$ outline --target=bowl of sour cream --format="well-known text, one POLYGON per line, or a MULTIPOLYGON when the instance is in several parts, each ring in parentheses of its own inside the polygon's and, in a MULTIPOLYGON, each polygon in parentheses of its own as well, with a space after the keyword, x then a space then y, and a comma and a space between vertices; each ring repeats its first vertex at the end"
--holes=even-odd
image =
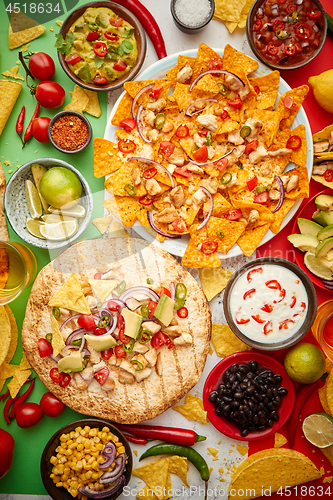
POLYGON ((263 350, 277 350, 292 346, 304 337, 310 329, 315 319, 317 308, 317 297, 313 284, 307 275, 295 264, 286 260, 274 257, 266 257, 257 259, 247 264, 238 270, 229 281, 225 291, 223 303, 225 316, 230 327, 236 336, 251 347, 263 350))

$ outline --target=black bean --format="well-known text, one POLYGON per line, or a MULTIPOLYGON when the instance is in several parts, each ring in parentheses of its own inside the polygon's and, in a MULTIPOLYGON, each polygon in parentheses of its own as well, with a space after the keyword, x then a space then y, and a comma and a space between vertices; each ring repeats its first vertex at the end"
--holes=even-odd
POLYGON ((221 397, 222 397, 224 393, 224 389, 221 389, 221 386, 220 386, 217 391, 218 392, 218 396, 221 397))
POLYGON ((241 436, 244 437, 246 437, 248 433, 249 432, 247 428, 244 428, 241 432, 241 436))
POLYGON ((237 391, 237 390, 239 386, 239 381, 236 380, 232 385, 232 386, 231 390, 233 391, 237 391))
POLYGON ((257 406, 257 410, 261 411, 262 410, 263 410, 265 406, 263 402, 260 402, 257 406))
POLYGON ((272 394, 273 396, 272 391, 270 388, 266 391, 266 395, 268 398, 272 398, 272 394))
POLYGON ((250 379, 254 379, 255 375, 251 370, 249 373, 248 371, 247 378, 250 379))
POLYGON ((236 375, 237 381, 238 379, 241 383, 245 377, 243 373, 239 372, 237 372, 236 375))
POLYGON ((263 415, 263 416, 259 418, 259 423, 261 424, 265 424, 267 420, 266 415, 263 415))
POLYGON ((238 401, 234 401, 236 400, 232 401, 230 404, 230 407, 234 408, 238 408, 240 406, 240 402, 238 401))
POLYGON ((264 397, 260 394, 258 394, 254 396, 257 401, 259 402, 263 401, 264 397))
POLYGON ((282 400, 278 395, 273 402, 274 407, 277 408, 281 405, 282 401, 282 400))
POLYGON ((261 385, 265 383, 264 379, 262 377, 258 376, 257 375, 256 381, 261 385))
POLYGON ((284 387, 280 387, 278 390, 278 394, 281 396, 284 396, 288 394, 288 390, 285 388, 284 387))
POLYGON ((278 394, 278 391, 276 387, 273 387, 272 389, 272 393, 275 398, 278 394))
POLYGON ((272 384, 273 386, 275 383, 275 381, 273 377, 270 377, 266 379, 268 383, 272 384))
POLYGON ((253 394, 254 390, 254 386, 249 386, 251 387, 247 387, 245 391, 245 395, 247 395, 251 396, 253 394))
POLYGON ((232 386, 233 385, 229 382, 228 382, 225 384, 227 389, 230 390, 232 386))
POLYGON ((234 395, 235 398, 239 400, 242 399, 243 399, 243 393, 239 392, 236 392, 234 395))
POLYGON ((253 409, 255 405, 252 400, 249 400, 248 403, 249 408, 253 409))
POLYGON ((249 367, 252 372, 256 372, 258 368, 258 363, 255 361, 251 361, 249 365, 249 367))
POLYGON ((232 373, 236 373, 238 371, 239 367, 240 366, 236 363, 232 365, 229 369, 230 372, 232 373))
POLYGON ((230 373, 228 370, 224 372, 223 377, 223 381, 227 382, 229 381, 230 373))
POLYGON ((247 365, 243 364, 242 364, 240 365, 239 366, 239 371, 245 374, 247 374, 249 371, 249 367, 247 365))
POLYGON ((274 422, 272 421, 274 420, 270 419, 267 421, 267 426, 270 427, 272 427, 274 422))
POLYGON ((229 377, 229 379, 230 383, 231 383, 235 382, 236 378, 236 376, 233 372, 229 377))
POLYGON ((282 379, 283 378, 279 375, 274 375, 275 384, 277 384, 281 383, 282 379))
POLYGON ((230 405, 225 405, 224 408, 224 412, 229 413, 230 409, 230 405))
POLYGON ((219 406, 219 405, 222 400, 222 399, 218 397, 219 398, 216 398, 215 402, 215 406, 219 406))
POLYGON ((216 391, 212 391, 214 392, 210 393, 209 398, 208 398, 210 402, 214 402, 217 398, 218 397, 218 393, 216 391))
POLYGON ((214 410, 217 416, 218 415, 220 416, 223 415, 223 411, 222 408, 215 408, 215 410, 214 410))
POLYGON ((225 396, 223 396, 222 399, 224 401, 227 403, 231 403, 233 400, 232 398, 225 396))
POLYGON ((258 431, 262 431, 266 429, 266 425, 261 425, 258 427, 257 428, 258 431))
POLYGON ((266 396, 263 401, 264 405, 267 406, 267 405, 269 401, 269 400, 266 396))
POLYGON ((259 422, 259 418, 258 415, 254 415, 252 421, 254 425, 255 423, 255 425, 259 422))
POLYGON ((248 389, 246 388, 248 387, 246 383, 243 382, 239 385, 242 390, 248 389))

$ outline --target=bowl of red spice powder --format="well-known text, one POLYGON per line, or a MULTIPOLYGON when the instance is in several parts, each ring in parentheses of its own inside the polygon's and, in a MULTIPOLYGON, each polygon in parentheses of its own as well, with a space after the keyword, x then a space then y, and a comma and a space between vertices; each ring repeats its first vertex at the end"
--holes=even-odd
POLYGON ((75 111, 61 111, 55 115, 49 123, 48 134, 50 141, 56 149, 64 153, 74 154, 83 151, 90 144, 92 137, 92 128, 90 123, 87 118, 80 113, 75 111))

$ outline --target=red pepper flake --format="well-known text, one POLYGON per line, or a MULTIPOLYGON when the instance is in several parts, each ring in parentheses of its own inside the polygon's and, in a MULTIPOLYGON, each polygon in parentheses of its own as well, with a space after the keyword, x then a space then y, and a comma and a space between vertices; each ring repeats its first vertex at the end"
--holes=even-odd
POLYGON ((88 139, 89 134, 87 125, 82 119, 76 116, 70 115, 66 115, 58 118, 53 125, 51 129, 51 134, 52 138, 58 147, 65 150, 69 151, 73 151, 79 149, 84 146, 88 139))

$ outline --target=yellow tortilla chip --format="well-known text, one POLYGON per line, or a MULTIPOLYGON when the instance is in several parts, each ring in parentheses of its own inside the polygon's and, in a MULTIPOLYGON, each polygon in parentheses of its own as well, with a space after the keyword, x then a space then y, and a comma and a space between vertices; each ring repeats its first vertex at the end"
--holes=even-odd
MULTIPOLYGON (((113 221, 110 225, 109 231, 108 234, 108 238, 113 238, 126 237, 127 233, 128 234, 121 223, 117 221, 113 221)), ((138 214, 140 213, 139 211, 138 214)))
POLYGON ((15 398, 26 381, 30 376, 32 372, 30 371, 32 370, 24 370, 20 371, 19 369, 15 371, 13 378, 7 385, 8 388, 10 392, 11 398, 15 398))
POLYGON ((227 284, 233 273, 230 272, 221 268, 213 268, 211 269, 208 268, 204 269, 200 269, 199 274, 201 286, 205 294, 208 301, 210 301, 225 288, 227 284))
POLYGON ((201 250, 202 246, 208 239, 207 228, 205 227, 198 231, 197 230, 198 224, 194 224, 190 231, 191 237, 181 262, 184 267, 204 268, 206 267, 208 268, 219 267, 221 262, 216 252, 207 255, 201 250), (199 251, 198 246, 200 249, 199 251))
POLYGON ((237 241, 237 243, 240 247, 244 255, 248 256, 252 255, 259 245, 261 241, 269 229, 270 227, 270 223, 258 227, 250 228, 246 228, 244 232, 237 241))
POLYGON ((321 405, 322 405, 324 412, 331 415, 331 413, 330 409, 328 405, 327 396, 327 390, 326 383, 324 386, 318 389, 318 393, 321 405))
POLYGON ((10 343, 6 359, 6 360, 9 364, 15 353, 17 347, 18 339, 18 330, 15 317, 14 314, 8 305, 5 305, 4 307, 7 314, 10 325, 10 330, 11 334, 10 343))
POLYGON ((220 54, 219 54, 207 45, 203 43, 200 43, 198 50, 196 61, 194 65, 193 72, 193 79, 201 73, 209 69, 209 63, 213 58, 222 63, 222 58, 220 54))
POLYGON ((93 91, 85 89, 84 88, 84 93, 88 96, 89 100, 84 110, 87 113, 98 118, 99 117, 101 116, 101 110, 98 97, 98 92, 93 91))
POLYGON ((30 364, 27 359, 25 353, 23 352, 22 358, 20 363, 19 368, 21 371, 24 370, 30 369, 31 368, 30 364))
POLYGON ((276 111, 276 112, 280 114, 281 119, 279 127, 282 130, 286 128, 290 128, 291 124, 303 102, 310 88, 306 85, 302 85, 302 86, 292 89, 286 92, 280 97, 276 111), (285 107, 284 100, 286 96, 289 96, 297 106, 296 110, 291 110, 285 107))
POLYGON ((208 235, 208 239, 211 241, 218 241, 218 251, 224 253, 222 254, 227 254, 237 241, 244 232, 246 225, 245 223, 236 221, 230 221, 224 218, 210 217, 207 225, 208 235))
POLYGON ((198 421, 203 424, 207 424, 208 421, 207 416, 207 412, 203 408, 202 400, 190 394, 186 396, 185 404, 181 405, 175 406, 171 409, 181 414, 189 420, 193 420, 198 421))
POLYGON ((5 361, 0 366, 0 377, 4 379, 5 380, 8 378, 13 377, 15 373, 19 368, 17 365, 10 364, 5 361))
POLYGON ((274 220, 271 224, 270 228, 273 233, 276 234, 279 232, 282 223, 286 215, 296 202, 296 200, 290 199, 285 198, 281 207, 278 211, 273 214, 274 216, 274 220))
POLYGON ((279 448, 286 444, 288 441, 288 439, 280 433, 276 432, 274 435, 274 448, 279 448))
POLYGON ((8 81, 4 80, 0 80, 0 136, 2 132, 10 115, 18 97, 22 87, 22 84, 18 82, 8 81))
POLYGON ((90 309, 86 300, 76 273, 72 273, 69 277, 65 282, 50 299, 49 304, 50 307, 62 307, 83 314, 90 314, 90 309))
POLYGON ((331 371, 327 379, 326 380, 326 393, 328 406, 330 411, 328 412, 331 414, 333 414, 333 371, 331 371))
POLYGON ((138 477, 144 481, 148 487, 155 495, 159 500, 164 500, 164 494, 163 489, 166 487, 168 474, 169 464, 169 459, 160 459, 148 463, 138 468, 133 469, 132 472, 133 475, 138 477))
POLYGON ((94 167, 94 177, 100 178, 119 169, 124 165, 118 156, 119 150, 117 144, 102 138, 96 137, 93 141, 94 167))
POLYGON ((314 143, 318 142, 322 142, 327 141, 331 138, 331 133, 333 130, 333 125, 329 125, 322 130, 314 134, 313 135, 313 141, 314 143))
POLYGON ((223 357, 227 356, 234 353, 244 351, 251 350, 252 348, 240 340, 232 331, 228 325, 224 324, 212 324, 212 330, 211 339, 215 350, 217 355, 223 357))
POLYGON ((6 359, 9 351, 11 340, 11 326, 10 321, 8 315, 4 306, 0 307, 0 366, 6 359))
POLYGON ((333 445, 330 446, 326 448, 322 448, 320 449, 324 455, 329 461, 333 466, 333 445))
POLYGON ((136 215, 141 209, 140 205, 135 199, 128 196, 124 197, 119 196, 115 196, 105 200, 103 203, 103 207, 107 209, 111 213, 121 220, 122 223, 127 227, 131 227, 134 223, 136 219, 136 215))
MULTIPOLYGON (((246 76, 254 71, 258 68, 258 63, 253 59, 235 49, 231 45, 227 44, 224 49, 223 60, 223 68, 236 74, 244 72, 246 76)), ((242 3, 237 0, 237 4, 242 3)))
POLYGON ((147 192, 143 184, 135 187, 133 186, 132 173, 133 166, 128 163, 121 166, 123 167, 112 174, 104 183, 106 189, 111 193, 117 196, 123 196, 131 197, 130 193, 134 187, 135 196, 139 197, 146 196, 147 192), (128 192, 128 186, 130 187, 128 192))
POLYGON ((257 86, 259 89, 259 93, 257 97, 257 101, 256 106, 260 109, 268 109, 272 108, 275 104, 277 98, 279 86, 280 76, 280 72, 276 70, 268 74, 254 78, 250 78, 249 80, 253 87, 257 86))
POLYGON ((3 72, 2 71, 2 75, 7 77, 16 79, 24 81, 24 78, 18 73, 19 67, 17 66, 13 66, 10 71, 8 70, 7 70, 3 72))
POLYGON ((65 346, 65 343, 62 335, 60 331, 58 322, 56 318, 55 318, 52 313, 51 317, 52 331, 52 339, 51 343, 53 350, 53 356, 58 356, 61 351, 65 346))
POLYGON ((102 235, 106 232, 110 225, 113 219, 113 217, 111 216, 104 216, 106 217, 98 218, 97 218, 92 221, 95 226, 100 232, 102 235))
POLYGON ((8 44, 10 49, 14 49, 35 39, 42 35, 46 30, 46 28, 27 16, 21 12, 15 13, 11 12, 10 22, 8 36, 8 44))
POLYGON ((215 9, 214 16, 217 17, 223 21, 231 21, 237 24, 241 18, 241 13, 245 5, 246 0, 233 1, 227 0, 218 0, 215 5, 215 9))
POLYGON ((91 279, 87 279, 90 284, 92 288, 94 295, 103 303, 111 292, 117 286, 118 282, 118 281, 113 280, 91 279))
POLYGON ((297 175, 299 180, 298 179, 298 184, 296 188, 290 191, 285 193, 286 200, 287 199, 309 198, 309 187, 308 172, 306 166, 301 166, 283 173, 290 178, 293 175, 297 175))
POLYGON ((169 473, 177 475, 188 488, 190 486, 189 485, 187 481, 188 461, 186 457, 178 456, 179 455, 168 456, 169 462, 169 473))
POLYGON ((237 450, 240 454, 244 456, 248 453, 249 447, 247 446, 237 445, 237 450))
POLYGON ((296 135, 296 136, 300 137, 302 144, 301 142, 301 147, 295 150, 293 150, 291 156, 290 161, 301 167, 302 166, 306 166, 307 154, 307 150, 306 131, 305 127, 302 123, 295 128, 295 129, 291 131, 290 135, 292 136, 296 135))
POLYGON ((70 110, 75 111, 81 113, 85 110, 89 102, 89 97, 81 87, 77 85, 75 85, 74 90, 71 94, 71 98, 72 98, 71 102, 64 107, 63 110, 70 110))
POLYGON ((112 118, 111 123, 115 126, 119 126, 120 122, 126 118, 132 118, 131 109, 133 99, 127 91, 124 96, 123 96, 115 113, 112 118))

